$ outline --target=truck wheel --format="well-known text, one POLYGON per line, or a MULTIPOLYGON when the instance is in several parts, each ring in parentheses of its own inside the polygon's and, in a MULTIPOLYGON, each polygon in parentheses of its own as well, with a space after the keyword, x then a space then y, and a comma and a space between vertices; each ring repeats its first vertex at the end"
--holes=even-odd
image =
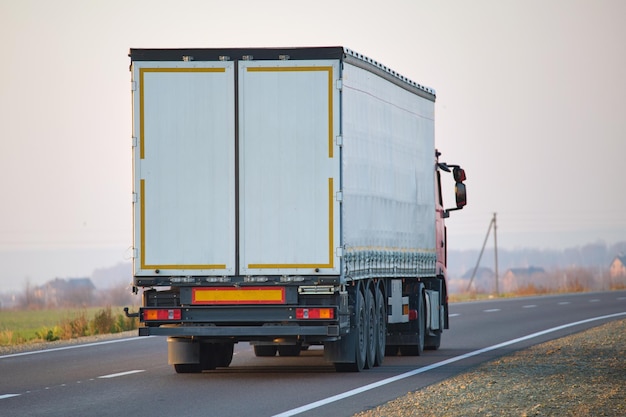
POLYGON ((299 343, 295 345, 279 345, 278 348, 278 354, 282 357, 290 357, 299 356, 301 351, 301 347, 299 343))
POLYGON ((220 344, 217 344, 216 355, 216 367, 226 367, 230 366, 233 357, 234 347, 234 343, 224 343, 220 344))
POLYGON ((377 318, 375 307, 375 299, 373 293, 369 289, 365 289, 365 296, 366 324, 365 328, 366 332, 366 354, 365 369, 373 368, 375 365, 377 346, 377 335, 378 331, 377 318))
POLYGON ((260 357, 272 357, 276 355, 277 350, 277 346, 273 345, 254 345, 254 350, 255 356, 260 357))
POLYGON ((200 364, 175 364, 174 367, 175 371, 180 374, 187 373, 198 373, 202 372, 202 365, 200 364))
POLYGON ((441 331, 437 331, 439 332, 435 335, 427 335, 425 339, 425 349, 428 350, 435 350, 439 349, 441 341, 441 331))
POLYGON ((213 370, 217 367, 219 346, 221 346, 217 344, 211 343, 200 343, 200 349, 199 353, 200 357, 200 364, 203 370, 213 370))
POLYGON ((375 309, 377 322, 376 351, 374 366, 378 366, 382 365, 386 350, 386 312, 384 298, 380 286, 376 290, 375 309))
POLYGON ((365 300, 362 292, 358 290, 357 296, 356 309, 356 315, 355 315, 357 335, 355 370, 358 372, 364 369, 367 358, 367 352, 368 340, 366 328, 367 323, 367 319, 365 305, 365 300))

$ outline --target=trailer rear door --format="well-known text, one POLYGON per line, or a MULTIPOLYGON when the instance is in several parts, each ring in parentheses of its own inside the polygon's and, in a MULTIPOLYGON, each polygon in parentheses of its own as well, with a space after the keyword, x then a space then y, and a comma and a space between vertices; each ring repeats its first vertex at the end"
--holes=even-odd
POLYGON ((339 245, 339 203, 336 198, 339 189, 339 148, 335 142, 339 132, 339 94, 336 87, 339 74, 337 61, 239 61, 239 161, 240 167, 239 214, 240 270, 242 274, 338 274, 340 269, 335 247, 339 245))
POLYGON ((338 60, 315 60, 311 61, 162 62, 138 61, 133 63, 135 136, 137 140, 135 151, 135 275, 166 275, 339 274, 340 268, 336 247, 340 246, 339 164, 339 119, 338 60))
POLYGON ((203 63, 183 62, 145 62, 133 63, 134 99, 134 120, 136 144, 134 160, 135 222, 135 275, 154 274, 164 269, 169 274, 194 275, 227 275, 235 272, 235 143, 234 64, 230 62, 203 63))

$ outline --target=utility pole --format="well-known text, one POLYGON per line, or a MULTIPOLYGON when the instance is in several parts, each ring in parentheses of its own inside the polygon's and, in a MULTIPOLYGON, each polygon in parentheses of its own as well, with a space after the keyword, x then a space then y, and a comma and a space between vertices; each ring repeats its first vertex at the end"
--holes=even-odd
POLYGON ((499 281, 498 260, 498 256, 497 233, 497 223, 496 218, 497 212, 496 214, 494 211, 492 223, 493 222, 494 240, 494 244, 495 266, 495 281, 496 295, 499 295, 499 281))
POLYGON ((497 239, 497 235, 496 231, 497 227, 497 213, 494 212, 493 216, 489 224, 488 228, 481 250, 475 267, 467 287, 468 293, 470 289, 481 260, 492 226, 494 233, 494 240, 495 262, 495 289, 496 295, 499 295, 499 279, 498 262, 497 239))

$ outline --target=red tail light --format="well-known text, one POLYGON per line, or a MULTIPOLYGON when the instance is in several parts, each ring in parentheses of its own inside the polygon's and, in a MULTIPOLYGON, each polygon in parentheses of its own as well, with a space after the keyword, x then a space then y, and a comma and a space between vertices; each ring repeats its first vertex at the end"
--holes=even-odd
POLYGON ((143 309, 143 321, 177 321, 181 320, 182 312, 181 314, 181 309, 143 309))
POLYGON ((334 319, 334 308, 296 308, 296 319, 334 319))

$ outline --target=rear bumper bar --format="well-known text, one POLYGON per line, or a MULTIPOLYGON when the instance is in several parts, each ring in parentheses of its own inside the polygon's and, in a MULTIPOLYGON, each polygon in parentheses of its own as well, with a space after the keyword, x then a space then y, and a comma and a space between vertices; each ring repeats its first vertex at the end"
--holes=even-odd
POLYGON ((185 336, 208 337, 232 337, 242 339, 257 337, 271 337, 275 338, 289 336, 316 336, 337 337, 341 334, 339 325, 302 326, 297 325, 274 325, 270 326, 193 326, 139 327, 139 336, 185 336))

